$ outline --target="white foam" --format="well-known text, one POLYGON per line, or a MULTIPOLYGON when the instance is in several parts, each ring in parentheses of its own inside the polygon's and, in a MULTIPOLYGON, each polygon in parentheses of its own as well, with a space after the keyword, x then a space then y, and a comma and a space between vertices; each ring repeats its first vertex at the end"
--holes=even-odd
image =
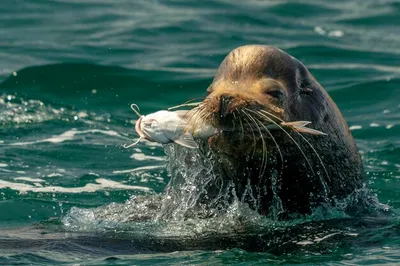
POLYGON ((4 172, 15 173, 21 174, 25 174, 25 171, 14 171, 2 168, 0 168, 0 171, 4 172))
POLYGON ((352 125, 354 126, 350 126, 349 129, 352 130, 358 130, 362 129, 362 126, 360 125, 352 125))
POLYGON ((7 167, 8 165, 9 164, 1 163, 0 162, 0 167, 7 167))
POLYGON ((325 35, 326 33, 326 32, 322 27, 318 26, 317 25, 314 29, 315 32, 321 35, 325 35))
POLYGON ((380 124, 376 123, 370 123, 370 127, 380 127, 380 124))
POLYGON ((22 177, 17 177, 15 178, 14 179, 14 180, 18 180, 30 182, 34 183, 38 183, 45 182, 45 180, 38 178, 22 177))
POLYGON ((67 141, 70 141, 74 139, 76 135, 85 134, 98 133, 110 136, 114 136, 126 139, 126 138, 122 136, 118 133, 116 131, 108 130, 103 130, 95 129, 89 130, 79 131, 74 128, 72 129, 67 131, 59 135, 56 135, 46 139, 27 142, 22 142, 10 143, 9 145, 17 146, 26 145, 30 145, 34 144, 50 142, 51 143, 59 143, 67 141))
POLYGON ((58 173, 52 173, 46 176, 49 177, 53 177, 64 176, 62 174, 58 173))
POLYGON ((144 171, 153 170, 163 168, 166 166, 164 165, 154 165, 152 166, 146 166, 138 167, 133 169, 121 170, 114 170, 113 173, 115 174, 119 174, 130 173, 144 171))
POLYGON ((344 36, 344 32, 339 30, 332 30, 334 31, 330 31, 328 34, 328 36, 332 37, 336 37, 339 38, 344 36))
POLYGON ((0 180, 0 189, 5 188, 9 188, 20 192, 25 193, 29 191, 34 192, 45 192, 52 193, 56 192, 63 193, 73 193, 94 192, 102 190, 110 189, 131 190, 150 191, 152 189, 145 187, 141 186, 137 186, 125 185, 115 181, 109 180, 103 178, 99 178, 94 181, 97 183, 89 183, 82 187, 66 187, 54 186, 38 187, 27 184, 21 183, 16 183, 3 180, 0 180))
POLYGON ((152 156, 146 155, 143 153, 135 153, 130 156, 130 158, 131 158, 138 161, 157 160, 155 161, 165 161, 165 157, 159 156, 152 156))

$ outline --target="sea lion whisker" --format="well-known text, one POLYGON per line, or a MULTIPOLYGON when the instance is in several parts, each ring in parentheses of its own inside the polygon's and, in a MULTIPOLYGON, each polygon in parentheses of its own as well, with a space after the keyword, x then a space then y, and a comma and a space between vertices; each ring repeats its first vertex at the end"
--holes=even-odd
MULTIPOLYGON (((261 178, 264 174, 266 169, 267 164, 268 156, 266 145, 264 138, 264 137, 260 128, 257 124, 253 117, 244 110, 242 110, 243 113, 247 116, 248 116, 251 121, 253 121, 256 128, 260 134, 261 139, 262 143, 263 150, 262 151, 263 156, 262 159, 262 163, 260 167, 260 176, 261 178)), ((246 109, 248 110, 247 107, 246 109)))
MULTIPOLYGON (((280 156, 281 164, 281 168, 279 173, 278 176, 273 174, 271 176, 271 186, 274 199, 278 199, 278 202, 281 202, 280 198, 278 193, 280 189, 280 185, 277 184, 282 176, 284 169, 284 162, 283 155, 281 151, 280 147, 273 135, 271 133, 269 129, 263 124, 261 120, 257 119, 255 119, 266 131, 276 145, 278 152, 280 156)), ((283 209, 282 205, 280 206, 281 210, 277 213, 279 214, 283 209)), ((266 191, 265 187, 264 190, 266 191)))
POLYGON ((193 126, 193 124, 197 124, 199 119, 200 119, 202 111, 203 112, 205 111, 201 108, 197 107, 193 109, 196 111, 194 111, 192 116, 190 118, 188 122, 188 125, 193 126))
MULTIPOLYGON (((264 156, 264 146, 266 151, 266 146, 265 142, 264 137, 261 132, 258 126, 257 120, 252 116, 249 114, 247 114, 249 118, 253 121, 258 128, 262 139, 263 151, 263 155, 264 156)), ((259 186, 263 178, 265 169, 266 169, 267 162, 267 158, 266 161, 264 168, 263 166, 263 171, 261 175, 260 173, 260 178, 258 183, 258 187, 259 186)), ((267 154, 267 150, 265 153, 266 154, 267 154)), ((263 158, 264 161, 264 157, 263 158)))
POLYGON ((201 104, 201 102, 196 102, 192 103, 185 103, 175 106, 174 106, 167 108, 168 111, 180 108, 180 107, 193 106, 197 106, 201 104))
MULTIPOLYGON (((268 116, 269 115, 267 111, 267 114, 264 113, 263 110, 260 111, 265 114, 262 115, 274 124, 284 132, 293 142, 299 150, 305 159, 307 163, 309 166, 310 170, 315 177, 315 173, 309 160, 305 154, 305 153, 296 140, 281 126, 268 116)), ((250 111, 252 111, 251 109, 250 111)))
POLYGON ((206 121, 207 122, 208 122, 209 124, 210 120, 211 113, 207 112, 207 111, 206 107, 203 107, 202 105, 201 110, 199 113, 199 115, 197 119, 201 121, 202 122, 206 121))
MULTIPOLYGON (((263 148, 263 156, 262 163, 260 167, 260 171, 262 168, 262 172, 260 172, 258 183, 257 187, 261 187, 261 184, 264 179, 264 175, 267 167, 268 159, 268 153, 266 143, 264 137, 260 128, 257 123, 256 119, 251 115, 247 113, 247 112, 243 110, 243 111, 255 124, 256 125, 261 137, 263 148), (264 153, 265 155, 265 161, 264 158, 264 153), (265 150, 265 154, 264 152, 265 150)), ((261 198, 261 193, 258 193, 257 196, 257 209, 260 202, 261 198)))
POLYGON ((189 127, 193 127, 194 124, 195 126, 199 124, 199 120, 200 122, 204 121, 204 114, 206 110, 205 111, 204 105, 201 104, 193 109, 191 110, 195 110, 192 115, 188 122, 189 127))
POLYGON ((274 143, 277 148, 278 152, 279 153, 282 164, 281 168, 283 169, 280 171, 283 171, 284 163, 283 155, 281 151, 280 147, 276 140, 270 131, 260 120, 256 119, 260 125, 264 128, 269 136, 270 136, 274 143))
POLYGON ((281 122, 285 122, 283 119, 271 113, 264 109, 260 109, 262 110, 259 110, 259 112, 261 111, 278 120, 281 122))
MULTIPOLYGON (((317 157, 320 162, 322 167, 324 170, 325 174, 326 174, 329 181, 330 181, 330 177, 326 168, 320 156, 315 149, 311 143, 300 133, 295 130, 292 130, 297 134, 306 142, 313 151, 317 157)), ((328 187, 325 181, 326 180, 323 180, 321 176, 319 176, 320 180, 325 191, 324 191, 327 197, 328 193, 328 187)), ((265 113, 269 113, 264 110, 260 110, 265 113)), ((280 125, 279 127, 283 130, 283 129, 280 125)), ((270 120, 271 122, 273 121, 271 120, 270 120)), ((277 125, 276 122, 275 124, 277 125)))
POLYGON ((255 136, 253 127, 251 126, 251 122, 246 118, 244 118, 245 121, 250 128, 251 132, 253 136, 253 151, 251 157, 252 158, 254 157, 256 149, 257 139, 256 141, 256 136, 255 136))
MULTIPOLYGON (((251 158, 253 158, 255 154, 256 150, 257 142, 257 138, 255 134, 256 130, 253 128, 252 123, 255 123, 249 119, 245 118, 246 123, 247 123, 251 130, 253 137, 253 152, 251 158)), ((244 113, 246 117, 249 117, 247 113, 246 114, 244 110, 242 110, 240 111, 244 113)))
POLYGON ((233 123, 233 130, 237 129, 236 128, 236 122, 237 118, 235 112, 232 112, 233 118, 234 116, 233 123))
MULTIPOLYGON (((240 116, 239 114, 238 119, 241 127, 242 137, 243 139, 244 137, 245 133, 244 135, 244 129, 241 117, 240 116)), ((235 111, 238 112, 238 110, 236 107, 235 111)))
POLYGON ((175 135, 182 124, 186 123, 186 129, 189 125, 189 129, 191 127, 191 123, 190 122, 192 118, 193 118, 197 111, 195 107, 194 109, 190 110, 186 110, 188 111, 181 117, 181 120, 177 126, 175 130, 175 135), (188 114, 192 115, 185 121, 185 118, 188 114))
MULTIPOLYGON (((314 170, 313 170, 310 162, 306 156, 304 152, 301 148, 300 146, 294 139, 287 131, 283 129, 283 127, 278 124, 266 115, 265 116, 265 117, 277 126, 283 131, 284 131, 289 138, 293 141, 302 154, 305 159, 306 159, 307 163, 308 164, 310 169, 314 176, 315 176, 315 174, 314 170)), ((326 184, 323 179, 319 176, 321 182, 324 189, 324 191, 326 198, 328 195, 328 193, 326 184)))
MULTIPOLYGON (((324 163, 323 163, 322 159, 312 144, 300 133, 296 131, 293 132, 295 132, 306 142, 313 151, 317 157, 321 164, 322 168, 323 168, 326 175, 329 181, 331 181, 330 176, 326 168, 324 163)), ((322 179, 321 182, 323 182, 322 179)), ((325 183, 324 185, 326 185, 325 183)))
MULTIPOLYGON (((307 143, 316 155, 321 164, 322 168, 323 166, 324 171, 327 176, 330 182, 330 177, 326 168, 320 156, 315 149, 311 143, 299 132, 295 130, 292 130, 297 134, 307 143)), ((261 110, 265 113, 268 113, 269 115, 275 117, 283 122, 285 121, 276 116, 265 110, 261 110)))

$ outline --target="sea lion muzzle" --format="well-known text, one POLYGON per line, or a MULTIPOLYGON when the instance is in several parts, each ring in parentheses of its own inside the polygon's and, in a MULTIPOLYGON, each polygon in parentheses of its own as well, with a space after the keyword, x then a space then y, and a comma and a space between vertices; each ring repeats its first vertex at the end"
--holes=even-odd
POLYGON ((219 117, 222 119, 226 118, 231 112, 230 109, 230 104, 233 98, 233 96, 229 95, 222 95, 220 96, 219 105, 219 117))

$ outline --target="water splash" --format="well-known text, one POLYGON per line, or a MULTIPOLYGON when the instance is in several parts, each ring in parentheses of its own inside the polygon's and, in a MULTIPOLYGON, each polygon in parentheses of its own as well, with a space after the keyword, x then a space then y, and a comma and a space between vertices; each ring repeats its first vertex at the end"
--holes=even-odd
POLYGON ((179 221, 189 217, 210 217, 218 214, 218 207, 215 205, 226 205, 227 201, 226 193, 232 186, 232 184, 225 185, 221 178, 216 175, 213 171, 213 161, 207 157, 198 152, 198 150, 188 149, 175 145, 165 145, 165 151, 169 158, 167 169, 170 175, 170 181, 166 189, 166 195, 163 201, 161 211, 156 219, 179 221), (211 187, 215 190, 217 195, 211 200, 211 187))
POLYGON ((289 249, 334 249, 339 239, 356 238, 359 234, 359 229, 352 229, 354 224, 358 224, 358 217, 376 217, 390 210, 388 206, 380 203, 374 195, 365 187, 354 192, 345 199, 337 200, 332 204, 322 205, 314 209, 310 216, 296 216, 289 220, 283 221, 278 220, 279 212, 283 211, 283 206, 276 192, 279 188, 276 176, 272 178, 272 186, 276 186, 272 203, 270 209, 271 215, 264 216, 252 209, 243 197, 238 198, 235 193, 235 185, 231 182, 224 182, 218 174, 212 170, 216 159, 212 154, 203 155, 196 150, 186 148, 173 144, 164 146, 168 158, 167 169, 171 177, 164 194, 136 196, 123 203, 115 203, 91 209, 72 208, 61 220, 66 231, 112 233, 131 239, 140 245, 167 251, 189 249, 216 249, 238 247, 249 250, 257 250, 279 252, 289 249))

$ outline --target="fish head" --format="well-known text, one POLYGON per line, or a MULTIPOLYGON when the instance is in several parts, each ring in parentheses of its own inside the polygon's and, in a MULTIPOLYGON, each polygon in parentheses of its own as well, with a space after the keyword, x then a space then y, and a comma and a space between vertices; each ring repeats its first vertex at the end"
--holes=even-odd
POLYGON ((170 120, 170 112, 166 111, 160 111, 145 116, 141 116, 137 122, 135 128, 140 137, 149 141, 163 143, 167 143, 171 142, 170 136, 169 136, 167 131, 165 122, 170 120))

